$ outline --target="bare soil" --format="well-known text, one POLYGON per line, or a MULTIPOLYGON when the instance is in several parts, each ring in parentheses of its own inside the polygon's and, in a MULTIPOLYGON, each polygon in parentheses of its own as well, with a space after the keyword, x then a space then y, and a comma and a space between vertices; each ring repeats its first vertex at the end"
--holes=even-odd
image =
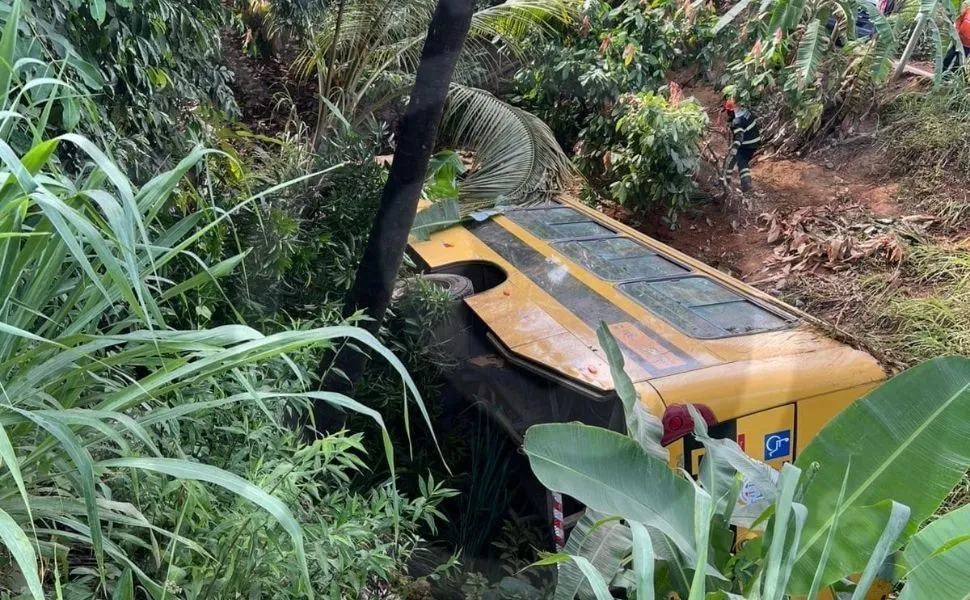
MULTIPOLYGON (((681 214, 673 228, 659 215, 635 215, 614 206, 604 209, 644 232, 723 271, 794 304, 842 329, 894 370, 905 366, 908 362, 886 346, 879 330, 883 324, 876 304, 890 291, 919 285, 906 279, 905 261, 909 242, 916 240, 944 243, 966 237, 966 227, 955 227, 949 217, 911 191, 906 176, 892 175, 877 141, 867 138, 836 142, 808 156, 772 156, 768 153, 757 157, 752 169, 755 190, 750 194, 724 193, 713 184, 720 165, 711 156, 723 157, 728 147, 727 132, 717 127, 718 94, 709 88, 684 86, 684 96, 695 96, 707 109, 713 125, 704 146, 710 160, 701 171, 699 186, 710 199, 681 214)), ((966 196, 962 187, 948 186, 935 190, 936 196, 966 196)), ((862 124, 856 132, 874 128, 872 124, 862 124)))

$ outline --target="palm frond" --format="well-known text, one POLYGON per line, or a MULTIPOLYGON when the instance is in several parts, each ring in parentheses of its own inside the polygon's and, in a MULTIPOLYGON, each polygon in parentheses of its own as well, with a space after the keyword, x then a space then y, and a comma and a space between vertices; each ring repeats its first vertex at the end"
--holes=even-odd
POLYGON ((442 132, 456 147, 474 151, 476 155, 476 164, 470 175, 459 184, 462 217, 479 208, 499 202, 510 203, 524 203, 540 201, 561 190, 573 168, 549 127, 536 116, 508 104, 483 90, 453 84, 442 124, 442 132))
POLYGON ((795 68, 798 75, 800 85, 804 86, 811 82, 821 61, 825 39, 820 32, 821 24, 818 19, 814 19, 807 27, 798 47, 795 68))
POLYGON ((558 26, 573 22, 577 15, 578 3, 565 0, 507 0, 506 2, 482 9, 473 14, 472 21, 469 33, 471 37, 483 37, 487 39, 499 39, 514 46, 515 42, 524 40, 528 35, 536 33, 553 33, 558 26))

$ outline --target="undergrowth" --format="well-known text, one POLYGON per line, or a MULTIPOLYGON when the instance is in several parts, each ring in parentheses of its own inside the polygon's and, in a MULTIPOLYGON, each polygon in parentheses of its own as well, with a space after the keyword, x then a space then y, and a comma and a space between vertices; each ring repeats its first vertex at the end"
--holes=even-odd
POLYGON ((915 362, 947 354, 970 354, 970 251, 958 246, 926 245, 913 247, 907 265, 909 285, 889 300, 884 313, 889 321, 888 341, 899 353, 915 362))
POLYGON ((944 175, 970 177, 970 120, 965 118, 970 112, 970 98, 967 94, 966 85, 956 80, 936 89, 902 93, 883 109, 884 117, 890 122, 881 142, 891 173, 899 175, 911 175, 916 171, 920 175, 913 180, 929 179, 934 182, 944 175))

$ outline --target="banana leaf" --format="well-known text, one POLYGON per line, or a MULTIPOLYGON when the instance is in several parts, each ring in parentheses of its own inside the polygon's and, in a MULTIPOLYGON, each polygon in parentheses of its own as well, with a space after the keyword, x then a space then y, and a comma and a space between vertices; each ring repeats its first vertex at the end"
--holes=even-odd
POLYGON ((910 507, 909 525, 892 547, 897 549, 915 530, 916 526, 932 515, 970 467, 970 360, 958 356, 933 359, 899 375, 857 401, 830 422, 797 458, 796 465, 805 470, 816 461, 820 468, 802 500, 809 513, 788 592, 793 595, 804 595, 809 589, 831 528, 838 518, 838 526, 821 584, 827 585, 864 568, 885 527, 886 515, 880 504, 890 499, 910 507), (846 484, 844 501, 837 507, 838 493, 850 458, 852 469, 846 484))
MULTIPOLYGON (((629 527, 616 520, 602 522, 607 516, 592 510, 587 510, 570 534, 563 551, 566 554, 585 557, 602 576, 605 582, 610 582, 620 570, 623 559, 629 554, 632 546, 632 535, 629 527)), ((576 596, 583 599, 594 598, 595 594, 576 561, 563 561, 558 564, 558 578, 554 600, 570 600, 576 596)))
POLYGON ((909 569, 906 579, 906 584, 897 600, 918 600, 926 598, 945 599, 966 598, 970 585, 970 506, 965 506, 944 516, 930 524, 913 537, 903 553, 903 559, 909 569))
POLYGON ((596 511, 638 522, 662 532, 684 555, 688 564, 695 564, 697 555, 694 539, 694 485, 674 473, 666 463, 646 454, 635 441, 626 436, 604 429, 572 423, 568 424, 548 424, 533 426, 526 433, 524 447, 533 471, 544 486, 569 495, 596 511))

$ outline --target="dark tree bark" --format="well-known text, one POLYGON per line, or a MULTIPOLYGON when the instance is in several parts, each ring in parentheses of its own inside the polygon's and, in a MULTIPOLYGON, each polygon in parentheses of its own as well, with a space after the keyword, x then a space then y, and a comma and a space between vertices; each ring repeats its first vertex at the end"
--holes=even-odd
MULTIPOLYGON (((371 319, 362 325, 373 333, 377 333, 389 305, 394 284, 401 265, 442 116, 452 78, 473 15, 473 0, 439 0, 430 24, 410 99, 400 124, 399 137, 388 179, 384 187, 380 204, 355 280, 344 306, 345 317, 362 309, 371 319)), ((366 356, 348 348, 334 356, 328 353, 320 365, 323 387, 328 390, 344 392, 360 378, 366 363, 366 356)), ((324 431, 333 425, 333 414, 328 404, 317 401, 314 412, 317 430, 324 431)))

